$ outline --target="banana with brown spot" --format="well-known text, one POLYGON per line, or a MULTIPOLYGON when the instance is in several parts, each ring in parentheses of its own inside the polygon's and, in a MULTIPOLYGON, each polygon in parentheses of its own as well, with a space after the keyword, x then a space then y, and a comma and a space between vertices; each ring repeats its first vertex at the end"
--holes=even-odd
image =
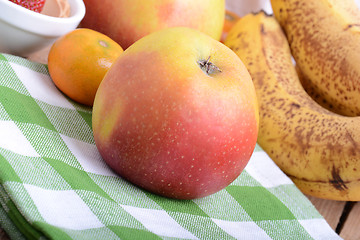
POLYGON ((279 24, 274 17, 261 13, 248 15, 239 20, 229 33, 224 43, 235 52, 245 64, 253 79, 259 103, 260 119, 258 143, 276 163, 294 182, 305 194, 327 199, 354 201, 360 201, 360 117, 345 117, 329 111, 319 105, 306 93, 301 85, 291 58, 291 54, 287 40, 279 24))
POLYGON ((296 64, 295 68, 298 75, 300 81, 304 89, 309 96, 316 102, 321 106, 333 112, 340 114, 342 114, 340 110, 339 112, 339 108, 335 108, 333 104, 326 100, 323 94, 320 93, 317 87, 318 86, 313 85, 309 79, 300 69, 296 64))
POLYGON ((322 95, 327 102, 333 105, 334 110, 348 116, 360 116, 360 10, 353 0, 275 0, 271 0, 272 7, 276 18, 279 22, 286 34, 293 57, 303 73, 309 78, 311 84, 318 90, 317 94, 322 95))

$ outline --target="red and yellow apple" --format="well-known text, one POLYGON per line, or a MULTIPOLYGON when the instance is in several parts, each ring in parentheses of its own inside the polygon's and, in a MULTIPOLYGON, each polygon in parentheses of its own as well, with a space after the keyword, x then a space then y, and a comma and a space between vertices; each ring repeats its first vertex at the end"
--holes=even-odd
POLYGON ((190 28, 176 27, 158 31, 139 40, 122 53, 109 70, 100 85, 95 98, 93 109, 93 130, 96 145, 101 155, 108 165, 123 178, 151 192, 167 197, 181 199, 192 199, 206 196, 225 188, 239 176, 251 157, 257 140, 259 115, 255 89, 248 71, 234 52, 224 45, 205 34, 190 28))
POLYGON ((130 0, 83 0, 86 8, 86 13, 81 23, 81 27, 93 29, 98 31, 108 36, 120 44, 121 47, 125 49, 142 37, 158 30, 169 27, 181 26, 194 28, 203 32, 209 35, 215 39, 220 40, 224 21, 225 9, 225 0, 130 0))

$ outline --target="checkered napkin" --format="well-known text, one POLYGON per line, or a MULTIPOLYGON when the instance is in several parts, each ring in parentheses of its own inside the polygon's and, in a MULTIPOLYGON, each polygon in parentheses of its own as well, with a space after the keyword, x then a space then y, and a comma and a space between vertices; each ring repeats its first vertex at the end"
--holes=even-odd
POLYGON ((94 143, 91 125, 91 109, 82 106, 68 99, 56 88, 48 74, 47 66, 10 55, 0 54, 0 214, 1 226, 12 239, 186 239, 340 239, 307 199, 267 156, 259 147, 256 148, 251 160, 241 175, 228 188, 203 199, 181 201, 164 198, 142 190, 125 181, 111 171, 101 158, 94 143))

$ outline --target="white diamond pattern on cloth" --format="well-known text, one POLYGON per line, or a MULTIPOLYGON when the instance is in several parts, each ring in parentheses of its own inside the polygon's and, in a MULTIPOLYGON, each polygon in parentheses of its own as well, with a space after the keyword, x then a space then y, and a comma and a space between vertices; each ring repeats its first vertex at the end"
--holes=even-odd
POLYGON ((39 157, 39 155, 31 145, 29 142, 21 132, 14 122, 10 121, 0 121, 0 147, 9 150, 13 152, 24 156, 35 157, 39 157))
POLYGON ((26 189, 36 206, 39 212, 46 222, 52 225, 57 227, 71 229, 75 230, 79 230, 104 227, 104 226, 83 201, 73 190, 64 190, 60 191, 48 190, 32 185, 24 184, 25 189, 26 189))
POLYGON ((311 236, 315 239, 338 240, 339 236, 335 233, 327 223, 325 219, 308 219, 304 220, 299 220, 299 222, 311 236), (320 228, 319 227, 319 226, 324 226, 320 228))
POLYGON ((174 238, 193 239, 199 239, 191 233, 185 229, 180 225, 163 210, 159 210, 140 208, 125 205, 121 205, 125 210, 140 222, 151 232, 161 236, 174 238), (153 216, 157 216, 156 220, 153 216))
POLYGON ((80 141, 76 139, 68 137, 62 134, 59 134, 69 148, 85 171, 106 176, 112 176, 116 177, 117 176, 106 164, 102 158, 95 145, 80 141))
POLYGON ((244 239, 249 240, 253 239, 255 240, 260 239, 264 240, 271 239, 266 233, 263 229, 262 229, 254 222, 237 222, 227 221, 216 219, 212 219, 217 225, 230 235, 237 239, 244 239))
POLYGON ((23 83, 29 92, 32 97, 39 100, 55 106, 71 109, 75 109, 74 108, 60 91, 56 87, 49 76, 38 72, 33 71, 30 69, 20 65, 13 63, 9 63, 19 78, 21 78, 23 83), (27 77, 21 77, 25 75, 27 77))
POLYGON ((293 184, 291 180, 287 177, 273 161, 266 160, 268 157, 265 152, 254 152, 252 157, 248 163, 245 169, 249 174, 263 186, 267 188, 271 188, 286 184, 293 184), (271 171, 268 170, 271 169, 271 171))

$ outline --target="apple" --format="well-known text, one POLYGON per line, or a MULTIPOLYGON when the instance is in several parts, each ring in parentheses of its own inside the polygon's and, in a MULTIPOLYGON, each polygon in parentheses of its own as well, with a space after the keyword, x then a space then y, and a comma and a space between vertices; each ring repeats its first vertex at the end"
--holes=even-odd
POLYGON ((124 50, 140 38, 158 30, 169 27, 181 26, 194 28, 207 34, 217 40, 221 37, 225 13, 225 0, 145 0, 83 0, 86 8, 86 13, 81 23, 81 27, 93 29, 98 31, 108 36, 117 42, 124 50))
POLYGON ((93 132, 96 145, 104 161, 119 175, 130 182, 153 193, 175 199, 191 199, 204 197, 225 188, 239 176, 251 157, 257 140, 259 115, 256 94, 252 80, 244 65, 234 52, 220 42, 197 30, 183 27, 175 27, 158 31, 139 40, 122 53, 107 72, 97 91, 93 107, 93 132))

